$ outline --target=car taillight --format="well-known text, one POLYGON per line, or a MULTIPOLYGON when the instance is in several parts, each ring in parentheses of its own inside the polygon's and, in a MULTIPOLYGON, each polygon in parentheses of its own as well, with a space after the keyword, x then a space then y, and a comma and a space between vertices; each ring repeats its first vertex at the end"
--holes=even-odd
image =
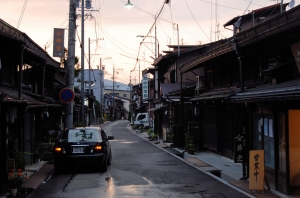
POLYGON ((62 148, 60 147, 55 147, 55 152, 59 153, 62 152, 62 148))
POLYGON ((100 144, 97 144, 94 146, 94 150, 92 150, 96 153, 101 153, 103 149, 101 145, 100 144))
POLYGON ((95 151, 99 151, 102 150, 102 146, 100 145, 96 145, 95 147, 95 151))

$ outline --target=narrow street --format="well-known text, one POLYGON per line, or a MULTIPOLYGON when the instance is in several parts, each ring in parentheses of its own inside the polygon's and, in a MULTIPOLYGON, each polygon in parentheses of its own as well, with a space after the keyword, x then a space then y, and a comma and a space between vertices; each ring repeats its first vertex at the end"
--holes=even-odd
POLYGON ((248 197, 244 194, 239 192, 208 175, 200 171, 181 160, 168 153, 139 137, 127 129, 128 121, 117 121, 100 125, 108 134, 116 137, 111 141, 113 157, 113 161, 107 172, 96 172, 88 168, 79 168, 74 171, 67 172, 62 174, 55 174, 40 189, 35 192, 33 197, 214 197, 218 198, 231 197, 248 197))

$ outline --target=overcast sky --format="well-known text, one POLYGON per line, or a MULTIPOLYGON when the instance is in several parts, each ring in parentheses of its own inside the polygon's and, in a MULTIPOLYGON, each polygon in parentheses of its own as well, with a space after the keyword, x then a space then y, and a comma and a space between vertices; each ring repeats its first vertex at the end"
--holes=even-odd
MULTIPOLYGON (((232 31, 224 29, 223 25, 234 17, 248 13, 250 11, 274 4, 281 1, 267 0, 171 0, 169 4, 164 4, 164 0, 129 0, 135 6, 129 10, 124 7, 128 0, 92 0, 92 6, 95 11, 91 12, 91 16, 85 20, 84 31, 84 39, 85 53, 88 58, 88 38, 91 38, 90 48, 92 68, 96 70, 101 56, 106 71, 105 78, 112 79, 113 71, 113 66, 115 69, 115 81, 126 83, 130 83, 130 76, 132 84, 137 84, 139 79, 139 71, 152 66, 155 49, 155 33, 154 29, 148 34, 155 20, 155 15, 158 16, 156 24, 156 37, 159 44, 159 53, 169 50, 167 45, 176 45, 179 43, 185 45, 198 45, 225 38, 232 36, 232 31), (140 43, 143 38, 137 37, 137 35, 148 35, 141 46, 140 43), (142 61, 137 63, 137 59, 142 61), (99 39, 98 43, 95 39, 99 39)), ((52 56, 53 54, 53 28, 65 28, 65 46, 68 47, 68 24, 69 0, 0 0, 0 18, 25 33, 52 56)), ((76 55, 81 59, 81 51, 80 47, 81 35, 81 13, 80 8, 77 11, 78 17, 76 21, 77 26, 76 43, 76 55)), ((295 0, 295 6, 298 6, 300 0, 295 0)), ((289 3, 291 0, 284 0, 283 3, 289 3)), ((87 60, 84 67, 88 68, 87 60)))

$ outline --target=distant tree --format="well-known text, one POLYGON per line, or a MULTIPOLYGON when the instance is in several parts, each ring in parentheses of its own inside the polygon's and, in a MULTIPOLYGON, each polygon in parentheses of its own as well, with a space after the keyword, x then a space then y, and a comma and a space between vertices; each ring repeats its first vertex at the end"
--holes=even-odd
MULTIPOLYGON (((79 58, 76 55, 75 57, 74 73, 74 78, 77 78, 79 76, 80 70, 79 58)), ((68 52, 67 48, 64 48, 65 57, 60 59, 60 61, 61 67, 66 68, 67 68, 67 62, 68 52)))

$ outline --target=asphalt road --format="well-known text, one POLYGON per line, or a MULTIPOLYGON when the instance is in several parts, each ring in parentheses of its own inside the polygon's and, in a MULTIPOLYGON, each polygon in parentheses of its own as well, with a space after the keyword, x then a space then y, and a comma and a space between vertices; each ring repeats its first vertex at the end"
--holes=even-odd
POLYGON ((103 197, 107 198, 112 197, 120 198, 127 197, 148 197, 152 198, 171 197, 183 197, 191 198, 195 197, 199 198, 203 197, 226 198, 242 198, 247 196, 204 173, 186 163, 136 135, 127 129, 128 121, 116 121, 100 125, 108 134, 116 137, 111 141, 113 158, 112 165, 110 165, 107 172, 98 172, 90 168, 84 167, 80 167, 75 170, 67 171, 63 174, 54 174, 48 182, 36 193, 34 197, 52 198, 65 197, 84 197, 95 198, 103 197))

